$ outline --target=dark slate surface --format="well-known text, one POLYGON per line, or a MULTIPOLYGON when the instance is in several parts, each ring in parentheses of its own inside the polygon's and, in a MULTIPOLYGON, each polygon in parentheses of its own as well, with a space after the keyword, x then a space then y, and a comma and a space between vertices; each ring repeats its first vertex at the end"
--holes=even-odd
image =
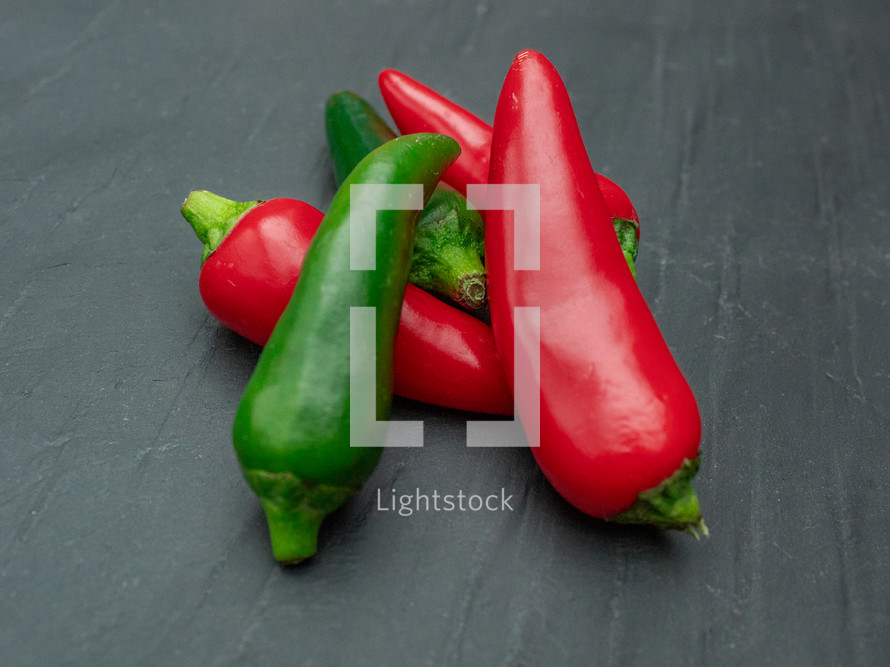
POLYGON ((0 657, 2 665, 453 664, 885 664, 890 656, 888 501, 890 190, 890 19, 882 2, 603 2, 431 3, 47 2, 4 2, 0 12, 0 657), (324 208, 333 192, 322 128, 322 103, 331 92, 348 87, 381 105, 375 75, 384 67, 402 68, 491 120, 501 80, 521 48, 541 49, 563 74, 595 166, 627 188, 644 222, 638 282, 699 400, 704 423, 702 470, 696 483, 712 534, 699 544, 687 536, 603 525, 572 510, 549 487, 526 450, 467 450, 463 445, 465 414, 397 400, 396 415, 426 420, 426 448, 388 452, 361 494, 326 522, 317 559, 290 571, 272 562, 262 513, 242 479, 228 438, 233 412, 259 351, 207 316, 197 291, 200 246, 177 212, 189 190, 203 187, 240 200, 292 195, 324 208), (376 510, 376 489, 514 494, 514 512, 397 515, 376 510))

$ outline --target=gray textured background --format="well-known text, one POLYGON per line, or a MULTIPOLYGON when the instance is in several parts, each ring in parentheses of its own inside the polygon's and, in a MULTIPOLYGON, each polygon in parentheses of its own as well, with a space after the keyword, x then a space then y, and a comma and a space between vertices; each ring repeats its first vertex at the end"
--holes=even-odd
POLYGON ((890 24, 886 3, 729 1, 512 3, 48 2, 0 6, 0 663, 5 665, 304 664, 879 664, 890 659, 890 548, 888 506, 890 190, 890 24), (197 292, 200 245, 177 211, 188 191, 205 187, 237 200, 294 195, 324 209, 333 192, 323 133, 322 104, 333 91, 349 87, 381 106, 375 75, 384 67, 402 68, 490 120, 510 59, 521 48, 541 49, 564 75, 595 167, 625 186, 643 220, 638 282, 699 400, 704 423, 702 470, 696 484, 712 535, 698 544, 688 536, 604 525, 571 509, 549 488, 527 451, 464 449, 464 414, 396 400, 396 415, 427 421, 425 449, 388 452, 362 493, 325 523, 318 557, 296 570, 273 563, 261 511, 241 478, 229 439, 232 415, 259 351, 209 318, 197 292), (392 488, 515 494, 513 513, 395 515, 376 511, 374 494, 392 488))

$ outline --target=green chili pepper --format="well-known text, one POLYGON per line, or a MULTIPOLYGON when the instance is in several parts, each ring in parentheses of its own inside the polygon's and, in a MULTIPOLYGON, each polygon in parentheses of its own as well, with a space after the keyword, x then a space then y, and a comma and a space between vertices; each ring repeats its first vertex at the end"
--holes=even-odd
MULTIPOLYGON (((361 184, 423 184, 425 203, 443 172, 460 153, 457 143, 442 135, 418 134, 400 137, 373 151, 356 167, 337 192, 307 252, 295 291, 262 353, 237 410, 233 431, 234 445, 247 482, 260 499, 267 517, 274 556, 281 562, 297 562, 316 552, 318 531, 324 517, 346 501, 374 470, 382 451, 380 447, 350 447, 350 307, 376 307, 376 418, 383 421, 389 415, 392 393, 393 344, 407 278, 418 210, 388 210, 383 194, 368 202, 380 209, 375 222, 376 262, 375 270, 350 270, 350 186, 361 184)), ((373 429, 373 423, 351 425, 356 429, 373 429)))
MULTIPOLYGON (((468 309, 480 308, 486 301, 486 287, 485 270, 482 260, 484 253, 484 228, 482 218, 476 210, 468 210, 466 198, 449 186, 441 184, 435 190, 417 223, 416 238, 408 281, 426 290, 449 298, 468 309)), ((326 128, 335 180, 339 186, 364 156, 374 149, 397 136, 368 102, 352 92, 343 91, 330 96, 326 108, 326 128)))

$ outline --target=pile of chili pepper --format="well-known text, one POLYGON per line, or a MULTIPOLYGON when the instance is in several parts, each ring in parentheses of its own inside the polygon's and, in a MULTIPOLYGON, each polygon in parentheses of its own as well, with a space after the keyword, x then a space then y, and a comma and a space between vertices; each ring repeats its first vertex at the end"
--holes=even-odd
POLYGON ((204 245, 198 289, 208 309, 224 326, 265 347, 235 415, 233 441, 245 478, 265 509, 275 559, 290 564, 314 555, 321 521, 355 493, 376 467, 386 437, 380 422, 388 418, 393 393, 438 406, 519 418, 534 441, 533 453, 546 478, 569 503, 592 517, 707 534, 691 481, 697 471, 701 428, 697 404, 634 280, 640 223, 630 199, 618 185, 593 170, 565 86, 553 65, 540 53, 525 50, 515 57, 501 90, 493 126, 403 73, 385 69, 378 78, 383 99, 402 137, 397 135, 367 102, 348 90, 329 97, 324 123, 338 189, 326 213, 293 198, 236 202, 206 191, 192 191, 180 210, 204 245), (539 194, 538 267, 516 269, 514 253, 522 235, 512 212, 473 206, 473 186, 532 185, 539 194), (412 208, 394 206, 378 189, 361 202, 379 210, 371 232, 375 261, 355 271, 350 224, 354 193, 365 185, 422 185, 423 198, 412 208), (536 336, 524 335, 518 314, 531 307, 538 315, 536 336), (356 345, 356 331, 372 332, 370 348, 356 345), (530 386, 515 386, 514 377, 533 378, 530 386), (490 326, 477 312, 488 302, 490 326))

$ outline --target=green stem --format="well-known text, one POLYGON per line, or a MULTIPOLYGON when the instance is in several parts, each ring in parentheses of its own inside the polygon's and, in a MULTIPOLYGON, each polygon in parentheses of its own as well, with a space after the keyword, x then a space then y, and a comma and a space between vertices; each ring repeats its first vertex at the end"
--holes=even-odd
POLYGON ((245 213, 249 210, 263 202, 259 200, 244 202, 230 200, 205 190, 192 191, 181 206, 181 214, 192 227, 196 235, 204 244, 204 250, 202 254, 202 264, 215 251, 245 213))
POLYGON ((316 553, 318 533, 323 519, 356 492, 355 488, 316 484, 299 478, 288 472, 272 472, 245 468, 243 472, 246 480, 260 500, 266 515, 274 557, 282 563, 296 564, 316 553))
POLYGON ((287 511, 280 507, 261 499, 262 504, 266 515, 273 555, 276 560, 284 564, 297 564, 316 553, 318 534, 325 515, 318 512, 287 511))
POLYGON ((631 220, 616 217, 612 219, 614 228, 619 240, 623 254, 634 278, 636 279, 635 262, 637 256, 639 241, 637 232, 639 228, 639 224, 631 220))
POLYGON ((433 193, 418 221, 409 277, 409 282, 423 289, 446 297, 471 310, 481 307, 487 299, 486 274, 482 258, 484 251, 484 225, 478 211, 467 209, 466 200, 454 190, 440 186, 433 193))
POLYGON ((654 488, 641 492, 632 506, 620 514, 606 519, 617 523, 653 525, 662 528, 679 530, 689 533, 698 539, 700 534, 707 536, 709 532, 702 518, 698 499, 690 482, 699 469, 699 456, 692 459, 685 459, 678 470, 670 477, 654 488))
POLYGON ((470 310, 474 310, 483 306, 487 299, 487 281, 485 272, 476 274, 465 274, 459 279, 458 293, 455 300, 470 310))
POLYGON ((486 270, 477 252, 472 248, 456 244, 442 244, 432 262, 428 259, 417 263, 421 270, 416 271, 413 264, 409 278, 409 282, 414 282, 425 289, 446 295, 465 308, 472 310, 479 308, 484 304, 487 298, 486 270))

